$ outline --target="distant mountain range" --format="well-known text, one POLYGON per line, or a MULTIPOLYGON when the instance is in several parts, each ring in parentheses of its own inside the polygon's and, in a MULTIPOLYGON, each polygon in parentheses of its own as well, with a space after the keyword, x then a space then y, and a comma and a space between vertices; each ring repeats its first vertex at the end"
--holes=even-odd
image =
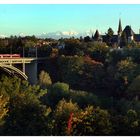
POLYGON ((0 38, 4 38, 8 36, 5 35, 0 35, 0 38))
MULTIPOLYGON (((87 31, 83 33, 79 33, 75 31, 58 31, 54 32, 50 32, 46 33, 45 32, 39 35, 35 35, 36 37, 41 38, 51 38, 55 39, 66 38, 75 37, 79 38, 80 36, 84 36, 82 37, 87 36, 89 36, 87 35, 91 36, 93 32, 94 31, 87 31)), ((20 37, 28 36, 28 35, 24 33, 20 33, 16 36, 22 36, 20 37)), ((0 38, 4 38, 9 36, 4 35, 0 35, 0 38)))
POLYGON ((62 31, 64 32, 60 31, 55 31, 57 32, 44 33, 40 35, 36 36, 40 38, 55 38, 53 39, 66 38, 75 37, 80 38, 78 37, 83 36, 84 37, 85 36, 89 36, 87 35, 91 36, 93 32, 94 31, 87 31, 83 33, 79 33, 75 31, 62 31))
POLYGON ((44 33, 40 35, 39 35, 36 37, 43 38, 55 38, 53 39, 65 38, 74 37, 72 36, 77 37, 79 37, 79 33, 73 31, 67 32, 55 31, 57 32, 44 33))

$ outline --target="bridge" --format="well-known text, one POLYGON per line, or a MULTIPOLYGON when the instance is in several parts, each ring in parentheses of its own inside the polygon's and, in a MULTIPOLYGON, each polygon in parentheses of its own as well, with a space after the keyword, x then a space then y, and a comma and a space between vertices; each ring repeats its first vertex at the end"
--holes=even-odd
POLYGON ((46 58, 35 58, 37 57, 32 58, 28 57, 30 58, 23 58, 19 57, 21 58, 0 58, 0 68, 7 72, 8 73, 12 75, 12 74, 14 75, 16 74, 20 76, 24 79, 29 81, 32 84, 36 84, 37 82, 37 62, 38 64, 39 60, 42 60, 46 58), (19 67, 20 65, 20 69, 19 67))

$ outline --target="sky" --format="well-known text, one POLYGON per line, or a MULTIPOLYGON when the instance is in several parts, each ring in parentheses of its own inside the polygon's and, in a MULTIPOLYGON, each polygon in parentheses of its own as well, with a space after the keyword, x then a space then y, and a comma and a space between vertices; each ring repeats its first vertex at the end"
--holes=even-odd
POLYGON ((75 35, 82 34, 82 35, 94 33, 97 28, 101 34, 105 34, 105 33, 110 26, 114 31, 116 34, 118 27, 119 19, 120 17, 122 22, 122 26, 124 29, 126 25, 131 25, 131 26, 135 33, 139 33, 140 25, 140 4, 134 4, 136 5, 128 4, 124 4, 126 5, 120 4, 121 5, 111 4, 104 4, 100 5, 94 4, 40 4, 0 4, 0 35, 4 35, 8 36, 13 35, 37 35, 46 34, 52 35, 60 33, 66 35, 64 34, 75 35))

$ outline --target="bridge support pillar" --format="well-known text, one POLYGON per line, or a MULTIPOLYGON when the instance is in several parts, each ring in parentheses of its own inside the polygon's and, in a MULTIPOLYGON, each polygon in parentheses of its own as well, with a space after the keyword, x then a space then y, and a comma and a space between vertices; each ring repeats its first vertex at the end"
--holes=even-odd
POLYGON ((28 80, 30 84, 37 84, 37 62, 32 63, 26 64, 25 69, 25 73, 28 77, 28 80))
POLYGON ((25 72, 25 63, 24 61, 22 65, 23 69, 24 70, 22 70, 24 74, 25 72))

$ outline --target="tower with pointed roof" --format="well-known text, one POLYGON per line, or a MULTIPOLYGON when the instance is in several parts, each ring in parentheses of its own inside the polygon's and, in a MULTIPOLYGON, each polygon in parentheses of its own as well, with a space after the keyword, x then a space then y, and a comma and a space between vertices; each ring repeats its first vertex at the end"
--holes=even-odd
POLYGON ((122 34, 122 30, 121 19, 119 19, 119 23, 118 30, 118 35, 121 35, 122 34))
POLYGON ((122 31, 121 19, 119 19, 118 34, 118 45, 120 46, 121 39, 122 31))
POLYGON ((99 36, 99 31, 97 29, 94 35, 94 40, 97 40, 95 41, 99 40, 100 34, 99 36))
POLYGON ((97 29, 93 37, 94 41, 102 41, 102 37, 100 35, 98 30, 97 29))

